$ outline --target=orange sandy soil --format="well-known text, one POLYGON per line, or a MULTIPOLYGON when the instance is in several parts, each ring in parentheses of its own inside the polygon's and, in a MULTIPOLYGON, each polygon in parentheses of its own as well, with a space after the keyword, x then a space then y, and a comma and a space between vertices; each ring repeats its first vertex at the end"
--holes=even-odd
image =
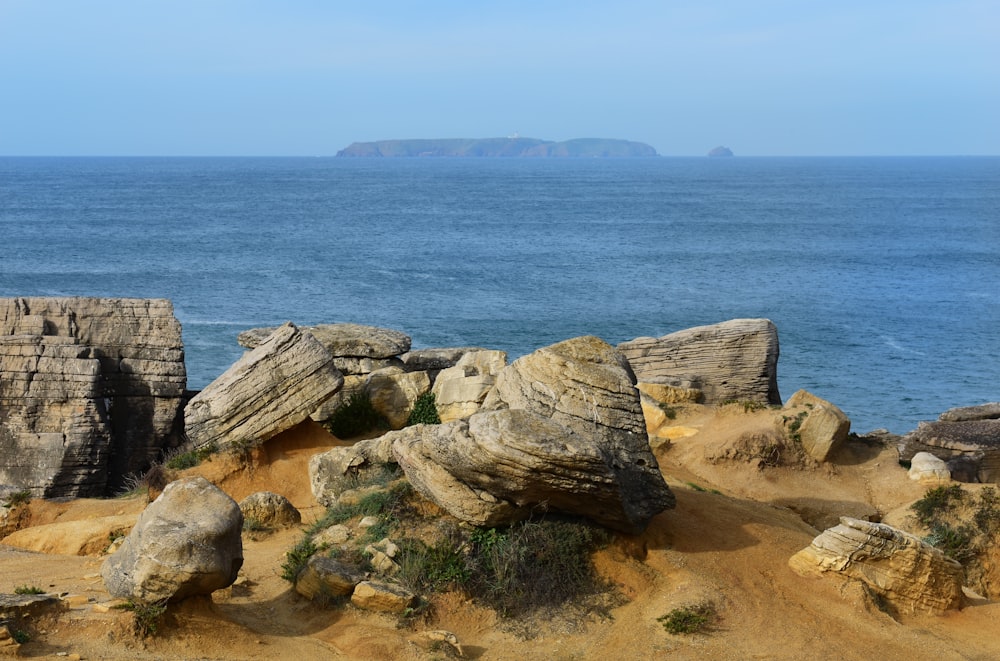
MULTIPOLYGON (((70 609, 28 623, 32 639, 19 650, 24 657, 51 657, 63 651, 87 659, 340 659, 379 660, 447 658, 448 650, 423 650, 408 640, 422 630, 443 629, 456 633, 467 658, 487 660, 624 659, 781 659, 934 660, 1000 658, 1000 637, 995 634, 1000 605, 970 596, 965 608, 942 615, 905 615, 897 622, 873 606, 858 586, 832 577, 802 578, 788 569, 788 557, 808 545, 818 530, 804 521, 831 526, 839 515, 898 510, 922 495, 926 488, 910 481, 891 449, 852 443, 827 465, 802 468, 760 468, 748 462, 707 460, 743 432, 770 426, 771 414, 691 406, 674 422, 697 432, 656 451, 662 471, 677 497, 677 507, 654 518, 644 535, 620 538, 594 558, 599 569, 628 599, 605 617, 548 617, 521 627, 503 626, 491 612, 453 593, 435 597, 428 617, 401 624, 397 618, 372 614, 351 607, 323 608, 299 597, 279 575, 284 553, 301 538, 299 529, 245 536, 242 576, 234 587, 171 606, 157 636, 141 640, 130 632, 131 613, 105 608, 111 600, 98 576, 109 533, 137 517, 147 498, 58 502, 32 501, 24 512, 26 528, 4 539, 0 548, 0 592, 13 592, 17 585, 34 585, 67 597, 70 609), (674 608, 712 601, 720 617, 709 632, 691 635, 669 635, 656 619, 674 608)), ((269 490, 286 495, 310 523, 322 512, 311 496, 306 466, 310 456, 339 442, 316 425, 305 424, 272 440, 256 452, 251 469, 224 455, 184 473, 205 475, 238 501, 254 491, 269 490)))

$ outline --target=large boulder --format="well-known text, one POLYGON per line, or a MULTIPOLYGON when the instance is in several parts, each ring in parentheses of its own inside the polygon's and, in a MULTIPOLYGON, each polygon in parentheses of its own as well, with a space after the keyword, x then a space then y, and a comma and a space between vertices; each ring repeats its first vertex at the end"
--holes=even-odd
POLYGON ((642 337, 617 345, 627 358, 639 381, 650 382, 678 379, 687 381, 703 392, 705 404, 715 404, 729 400, 742 400, 775 405, 782 404, 777 382, 777 365, 779 354, 778 334, 775 325, 767 319, 736 319, 717 324, 687 329, 657 338, 642 337))
POLYGON ((164 448, 179 445, 186 376, 180 325, 168 300, 81 298, 0 298, 0 483, 12 484, 46 497, 107 495, 120 488, 128 474, 146 470, 164 448))
POLYGON ((274 332, 266 341, 247 353, 228 370, 191 400, 185 409, 186 436, 193 447, 203 447, 214 443, 220 446, 230 443, 263 442, 303 421, 343 385, 343 377, 333 364, 332 356, 316 338, 288 323, 274 332))
MULTIPOLYGON (((409 351, 411 346, 411 337, 399 331, 350 323, 340 323, 300 327, 302 331, 312 335, 323 344, 334 358, 334 364, 343 374, 367 374, 375 370, 392 366, 402 366, 402 361, 397 357, 409 351)), ((260 345, 277 329, 273 327, 247 330, 238 335, 238 341, 241 346, 252 349, 260 345)))
POLYGON ((388 463, 396 463, 392 453, 393 435, 385 434, 377 438, 362 440, 348 446, 339 446, 312 456, 307 467, 313 495, 321 505, 328 507, 334 504, 350 480, 345 478, 361 475, 372 470, 379 470, 388 463))
POLYGON ((405 426, 417 400, 431 390, 431 379, 426 371, 406 372, 400 367, 388 367, 370 373, 366 379, 364 389, 374 409, 385 418, 391 429, 399 429, 405 426))
POLYGON ((850 420, 839 407, 804 390, 798 390, 788 401, 782 409, 785 426, 791 437, 801 442, 804 450, 816 461, 827 461, 836 450, 847 441, 850 430, 850 420))
POLYGON ((802 576, 815 576, 830 572, 862 582, 897 608, 906 612, 938 612, 961 607, 963 600, 963 571, 961 565, 915 536, 883 524, 842 517, 839 524, 816 537, 809 546, 796 554, 789 561, 790 567, 802 576))
POLYGON ((108 592, 113 596, 148 603, 179 599, 195 595, 206 595, 233 584, 243 563, 242 536, 243 515, 235 501, 204 478, 194 477, 169 483, 160 496, 146 508, 120 548, 102 564, 101 574, 108 592))
POLYGON ((419 425, 385 435, 392 440, 392 453, 415 489, 458 518, 480 526, 506 524, 546 509, 584 516, 611 528, 634 534, 643 530, 653 516, 674 505, 674 498, 658 470, 656 461, 642 437, 631 447, 612 443, 595 434, 581 434, 551 419, 527 410, 501 410, 478 413, 469 418, 439 425, 419 425))
POLYGON ((251 493, 238 504, 245 521, 252 521, 256 524, 268 528, 283 528, 295 526, 301 523, 301 514, 285 496, 267 491, 251 493))
POLYGON ((507 365, 506 352, 494 350, 480 350, 465 353, 453 367, 442 370, 435 380, 432 390, 440 419, 444 422, 467 417, 478 411, 495 381, 497 374, 507 365))
POLYGON ((953 478, 961 481, 1000 482, 1000 419, 974 419, 976 420, 920 422, 917 429, 902 437, 898 443, 900 461, 910 462, 917 453, 927 452, 945 461, 951 469, 953 478))

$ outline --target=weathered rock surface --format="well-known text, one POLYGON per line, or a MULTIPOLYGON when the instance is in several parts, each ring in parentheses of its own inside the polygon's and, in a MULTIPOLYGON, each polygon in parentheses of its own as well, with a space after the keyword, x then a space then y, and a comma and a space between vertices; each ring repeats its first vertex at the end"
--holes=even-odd
POLYGON ((804 449, 816 461, 827 461, 834 452, 847 440, 850 430, 850 420, 839 407, 804 390, 798 390, 788 401, 783 408, 786 429, 801 442, 804 449))
POLYGON ((1000 419, 1000 402, 993 402, 975 406, 954 408, 944 412, 939 416, 938 420, 944 422, 958 422, 993 419, 1000 419))
POLYGON ((417 596, 402 586, 378 581, 362 581, 355 588, 351 597, 352 604, 361 609, 378 612, 401 614, 416 604, 417 596))
POLYGON ((447 347, 443 348, 432 348, 408 351, 400 356, 406 371, 428 371, 433 376, 442 370, 455 366, 462 357, 467 353, 487 350, 480 347, 447 347))
POLYGON ((366 379, 365 388, 374 409, 386 419, 391 429, 400 429, 405 425, 417 399, 431 390, 431 381, 427 371, 406 372, 396 366, 373 371, 366 379))
POLYGON ((145 470, 164 448, 180 443, 180 416, 186 383, 181 329, 168 300, 77 298, 0 298, 0 483, 13 484, 44 496, 102 496, 119 488, 128 474, 145 470))
POLYGON ((951 480, 951 472, 947 466, 946 462, 929 453, 921 452, 913 456, 908 474, 909 478, 916 481, 934 483, 945 481, 951 480))
POLYGON ((680 379, 689 381, 704 393, 705 403, 714 404, 728 400, 745 400, 768 404, 781 405, 777 382, 777 367, 779 348, 777 329, 768 319, 735 319, 718 324, 687 329, 657 338, 641 337, 621 344, 617 347, 625 354, 638 380, 645 382, 657 382, 664 379, 680 379))
POLYGON ((329 420, 340 407, 348 404, 354 395, 363 394, 365 390, 366 375, 344 374, 342 387, 332 396, 321 404, 317 409, 310 414, 311 419, 321 423, 329 420))
MULTIPOLYGON (((378 369, 393 366, 402 366, 402 362, 396 357, 410 350, 411 338, 403 332, 371 326, 347 323, 301 326, 302 331, 313 335, 330 353, 334 358, 334 365, 344 374, 366 374, 378 369)), ((238 341, 240 345, 253 350, 265 341, 278 328, 270 327, 247 330, 239 334, 238 341)))
POLYGON ((186 436, 193 447, 202 447, 214 443, 223 446, 228 443, 262 442, 302 422, 343 385, 343 375, 333 366, 332 356, 316 338, 288 323, 271 334, 266 341, 244 355, 233 366, 190 401, 185 409, 186 436))
POLYGON ((962 585, 963 573, 961 565, 914 536, 886 525, 842 516, 840 525, 830 528, 815 538, 810 546, 794 555, 788 562, 792 569, 803 576, 820 575, 826 572, 835 572, 847 578, 860 580, 899 609, 906 612, 938 612, 961 607, 963 599, 962 585))
POLYGON ((415 489, 458 518, 479 525, 496 525, 516 521, 544 508, 585 516, 607 527, 631 533, 642 531, 653 516, 674 505, 674 497, 661 476, 644 436, 634 435, 635 447, 610 443, 598 436, 579 434, 550 418, 525 410, 502 410, 479 413, 468 418, 438 425, 421 425, 386 434, 392 441, 393 454, 415 489))
POLYGON ((390 433, 377 438, 359 441, 349 446, 334 447, 327 451, 313 455, 309 460, 308 470, 312 492, 317 501, 322 505, 328 507, 336 503, 345 487, 345 476, 355 475, 395 462, 392 452, 393 438, 390 433))
POLYGON ((132 529, 136 522, 136 514, 121 514, 70 521, 59 521, 52 523, 28 527, 1 538, 4 545, 40 553, 64 555, 99 556, 105 553, 113 539, 125 535, 132 529))
POLYGON ((351 595, 359 583, 365 580, 365 575, 359 569, 342 563, 332 558, 313 555, 307 562, 300 572, 295 582, 295 591, 309 599, 315 599, 319 597, 345 596, 351 595))
POLYGON ((954 479, 966 478, 974 472, 976 482, 1000 482, 1000 419, 984 419, 954 422, 921 422, 915 430, 900 439, 898 448, 901 461, 910 461, 919 452, 928 452, 946 461, 951 469, 954 479))
POLYGON ((507 358, 505 352, 492 350, 466 352, 453 367, 441 371, 435 380, 432 390, 440 419, 445 422, 467 417, 478 411, 489 390, 493 387, 497 374, 505 367, 507 358))
POLYGON ((147 603, 198 595, 206 595, 233 583, 243 562, 242 541, 241 537, 243 517, 239 507, 230 497, 202 477, 181 479, 167 485, 162 494, 146 508, 120 548, 102 564, 101 574, 108 592, 115 597, 128 598, 147 603))
POLYGON ((250 494, 239 503, 239 508, 243 515, 244 521, 253 521, 267 528, 285 528, 301 524, 301 514, 285 496, 267 491, 250 494))

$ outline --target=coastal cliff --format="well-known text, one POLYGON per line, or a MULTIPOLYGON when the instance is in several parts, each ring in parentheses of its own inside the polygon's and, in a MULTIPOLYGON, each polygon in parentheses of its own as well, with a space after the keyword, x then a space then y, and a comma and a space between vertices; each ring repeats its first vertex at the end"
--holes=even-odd
POLYGON ((657 156, 655 149, 647 144, 617 139, 583 138, 558 142, 519 137, 503 138, 467 139, 420 139, 386 140, 371 142, 355 142, 337 153, 337 157, 529 157, 534 158, 557 157, 586 158, 632 158, 657 156))

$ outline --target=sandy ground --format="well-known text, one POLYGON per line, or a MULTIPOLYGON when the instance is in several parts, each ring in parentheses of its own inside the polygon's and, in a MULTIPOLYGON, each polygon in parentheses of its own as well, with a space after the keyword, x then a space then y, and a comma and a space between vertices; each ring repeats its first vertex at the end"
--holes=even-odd
MULTIPOLYGON (((457 634, 467 658, 484 660, 623 659, 936 659, 1000 659, 1000 638, 993 633, 1000 605, 971 597, 963 609, 939 616, 909 615, 897 622, 871 605, 858 586, 830 578, 802 578, 788 569, 788 557, 809 544, 818 528, 841 514, 867 513, 876 517, 920 497, 926 487, 911 482, 895 460, 894 449, 854 443, 825 466, 759 468, 753 463, 710 459, 741 433, 767 424, 767 414, 690 407, 676 422, 697 432, 656 451, 662 471, 677 496, 677 507, 656 517, 642 536, 621 537, 594 558, 599 569, 628 599, 607 617, 557 618, 532 623, 532 632, 500 625, 492 613, 454 593, 436 597, 429 618, 404 625, 392 617, 369 614, 349 606, 334 609, 318 607, 295 594, 279 575, 284 553, 301 537, 298 529, 244 538, 245 563, 236 586, 172 606, 158 635, 141 641, 129 632, 130 613, 105 607, 111 600, 98 576, 109 532, 128 526, 146 504, 146 498, 54 502, 34 501, 28 506, 26 528, 3 540, 0 546, 0 592, 12 592, 17 585, 35 585, 67 598, 68 610, 28 622, 32 640, 20 647, 21 656, 43 658, 66 652, 87 659, 298 659, 333 658, 370 660, 446 658, 446 651, 424 651, 409 640, 422 630, 445 629, 457 634), (708 633, 683 636, 668 634, 656 619, 672 609, 706 602, 714 603, 720 618, 708 633)), ((306 468, 309 456, 337 442, 318 426, 304 425, 269 442, 247 466, 223 456, 189 471, 205 475, 238 500, 259 489, 284 493, 310 522, 321 513, 311 496, 306 468)))

